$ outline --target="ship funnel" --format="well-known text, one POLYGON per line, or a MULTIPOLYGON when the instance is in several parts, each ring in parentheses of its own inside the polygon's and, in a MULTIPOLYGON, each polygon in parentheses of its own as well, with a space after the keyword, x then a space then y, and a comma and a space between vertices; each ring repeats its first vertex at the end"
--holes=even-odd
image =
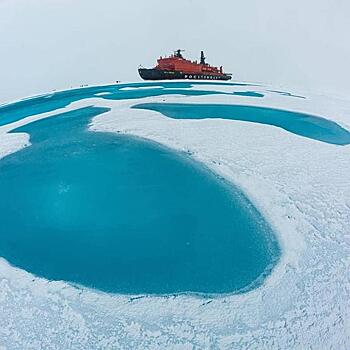
POLYGON ((204 55, 204 51, 201 51, 200 65, 201 64, 206 64, 205 59, 206 59, 204 55))

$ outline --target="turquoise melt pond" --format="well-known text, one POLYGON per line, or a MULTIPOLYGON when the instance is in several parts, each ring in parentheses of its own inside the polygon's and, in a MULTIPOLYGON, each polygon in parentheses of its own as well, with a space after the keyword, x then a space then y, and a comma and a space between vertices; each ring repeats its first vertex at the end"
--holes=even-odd
MULTIPOLYGON (((259 286, 277 263, 280 255, 280 248, 272 230, 258 211, 240 191, 188 156, 151 142, 134 137, 88 131, 88 125, 92 117, 108 111, 104 108, 87 107, 28 124, 13 131, 29 133, 32 145, 0 160, 0 255, 16 266, 50 280, 61 280, 109 292, 127 294, 152 294, 161 295, 173 293, 221 294, 242 292, 259 286)), ((40 101, 40 110, 53 108, 40 101)))

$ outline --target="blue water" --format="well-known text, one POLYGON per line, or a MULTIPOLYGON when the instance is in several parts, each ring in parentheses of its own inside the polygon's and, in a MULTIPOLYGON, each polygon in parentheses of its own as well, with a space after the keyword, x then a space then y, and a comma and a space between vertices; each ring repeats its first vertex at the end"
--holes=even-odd
MULTIPOLYGON (((236 189, 187 156, 138 138, 87 131, 87 125, 93 116, 106 112, 106 108, 88 107, 31 123, 12 132, 29 132, 32 145, 0 160, 0 255, 16 266, 51 280, 64 280, 105 291, 130 294, 147 293, 162 294, 187 292, 215 294, 236 292, 258 286, 271 271, 280 256, 279 247, 270 228, 252 204, 236 189)), ((41 109, 47 108, 43 102, 41 109)))
POLYGON ((276 109, 262 107, 238 105, 198 104, 168 103, 144 103, 133 106, 132 108, 150 110, 159 112, 170 118, 179 119, 197 119, 216 118, 245 121, 270 125, 281 128, 287 131, 298 135, 330 144, 341 145, 346 145, 350 144, 350 132, 343 128, 335 122, 319 117, 306 114, 276 109))
POLYGON ((263 97, 262 94, 251 91, 245 91, 227 92, 204 90, 206 85, 218 86, 222 85, 233 86, 248 86, 247 84, 233 83, 195 82, 158 82, 150 83, 143 83, 123 84, 102 86, 83 88, 58 92, 48 95, 39 96, 2 106, 0 106, 0 126, 20 120, 26 117, 53 111, 68 106, 70 103, 89 98, 96 98, 113 100, 132 99, 143 98, 152 96, 173 95, 178 94, 186 96, 198 96, 219 94, 228 95, 235 95, 253 97, 263 97), (204 86, 203 90, 189 90, 193 85, 204 86), (122 90, 126 87, 133 87, 133 90, 122 90), (109 93, 105 95, 97 95, 101 93, 109 93), (137 89, 137 88, 147 87, 147 89, 137 89))
POLYGON ((253 91, 237 91, 233 93, 233 95, 249 97, 257 97, 261 98, 264 97, 264 94, 253 91))

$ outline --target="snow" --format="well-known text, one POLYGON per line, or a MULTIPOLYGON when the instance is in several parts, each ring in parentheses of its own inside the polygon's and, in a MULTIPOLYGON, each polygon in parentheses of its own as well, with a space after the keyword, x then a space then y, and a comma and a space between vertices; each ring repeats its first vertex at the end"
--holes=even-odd
MULTIPOLYGON (((50 282, 13 267, 0 259, 0 346, 10 349, 84 349, 88 348, 159 349, 348 349, 350 345, 350 277, 349 273, 350 259, 350 147, 332 145, 301 137, 272 126, 229 120, 173 120, 152 111, 129 109, 134 105, 143 102, 230 103, 275 107, 317 115, 336 121, 350 131, 350 101, 334 97, 297 93, 308 98, 300 99, 269 92, 270 87, 229 87, 222 85, 220 91, 233 91, 253 90, 265 94, 264 98, 222 95, 204 96, 189 96, 173 95, 133 100, 115 101, 96 98, 78 101, 63 109, 28 118, 0 128, 0 157, 29 145, 28 134, 6 134, 10 130, 34 120, 90 105, 110 107, 112 111, 94 118, 90 128, 95 131, 110 131, 140 136, 182 151, 190 151, 193 157, 240 187, 266 218, 275 231, 283 250, 281 261, 270 276, 260 288, 241 295, 227 295, 213 299, 186 295, 162 297, 113 295, 61 282, 50 282)), ((219 90, 218 86, 207 85, 206 89, 219 90)))
POLYGON ((130 91, 142 89, 161 89, 164 87, 160 86, 146 86, 136 87, 128 86, 130 87, 126 87, 120 88, 120 91, 130 91))

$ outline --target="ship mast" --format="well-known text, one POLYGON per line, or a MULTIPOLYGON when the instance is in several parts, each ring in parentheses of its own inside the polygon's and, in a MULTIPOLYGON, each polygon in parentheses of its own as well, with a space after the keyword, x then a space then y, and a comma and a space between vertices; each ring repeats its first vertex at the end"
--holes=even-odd
POLYGON ((201 51, 201 53, 200 64, 204 64, 203 65, 207 63, 205 61, 206 57, 204 55, 204 51, 201 51))

